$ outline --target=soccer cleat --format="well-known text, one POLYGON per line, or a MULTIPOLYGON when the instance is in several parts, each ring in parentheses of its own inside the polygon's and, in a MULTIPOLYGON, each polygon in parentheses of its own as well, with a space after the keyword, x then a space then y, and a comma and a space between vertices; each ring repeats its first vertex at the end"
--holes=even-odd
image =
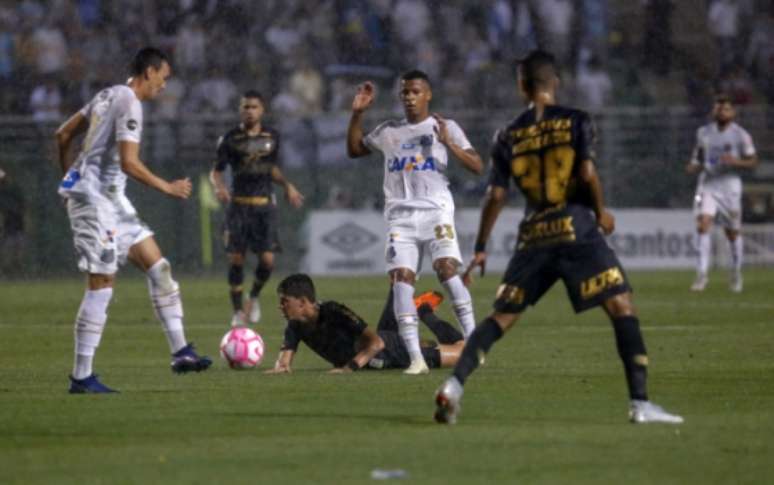
POLYGON ((417 309, 424 305, 429 305, 433 312, 439 306, 444 301, 444 297, 441 293, 434 291, 428 291, 421 294, 414 298, 414 304, 417 309))
POLYGON ((256 324, 260 321, 261 317, 261 311, 259 302, 257 297, 251 297, 248 301, 248 319, 251 324, 256 324))
POLYGON ((729 291, 736 293, 741 293, 743 289, 743 279, 741 273, 736 273, 732 273, 729 285, 729 291))
POLYGON ((663 423, 678 424, 683 423, 684 419, 678 415, 668 413, 662 407, 648 401, 638 400, 632 400, 630 405, 629 418, 630 422, 637 424, 656 423, 663 423))
POLYGON ((173 359, 171 363, 171 370, 175 373, 181 374, 191 372, 199 372, 204 371, 210 367, 212 363, 212 360, 205 356, 199 356, 194 350, 193 344, 190 343, 173 354, 172 355, 173 359))
POLYGON ((245 312, 240 310, 233 313, 232 318, 230 324, 231 327, 241 327, 247 325, 246 320, 245 312))
POLYGON ((405 369, 403 373, 409 375, 414 375, 429 374, 430 371, 424 359, 417 359, 412 361, 409 367, 405 369))
POLYGON ((464 389, 456 377, 452 376, 446 380, 436 392, 435 396, 436 410, 434 414, 434 418, 436 422, 444 424, 456 424, 457 417, 461 410, 461 405, 460 403, 464 389))
POLYGON ((691 291, 699 292, 704 291, 707 284, 708 280, 707 276, 699 273, 690 288, 691 291))
POLYGON ((111 393, 118 393, 119 391, 109 388, 100 382, 97 375, 93 374, 83 379, 76 379, 71 376, 69 377, 71 382, 69 390, 69 394, 88 394, 111 393))

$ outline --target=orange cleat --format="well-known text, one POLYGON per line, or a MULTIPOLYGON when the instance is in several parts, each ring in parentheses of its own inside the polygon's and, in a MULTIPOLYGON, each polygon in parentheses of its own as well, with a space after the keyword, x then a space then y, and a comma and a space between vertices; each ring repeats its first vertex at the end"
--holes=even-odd
POLYGON ((425 292, 414 298, 415 307, 418 309, 423 305, 429 305, 433 311, 444 301, 444 297, 441 293, 434 291, 425 292))

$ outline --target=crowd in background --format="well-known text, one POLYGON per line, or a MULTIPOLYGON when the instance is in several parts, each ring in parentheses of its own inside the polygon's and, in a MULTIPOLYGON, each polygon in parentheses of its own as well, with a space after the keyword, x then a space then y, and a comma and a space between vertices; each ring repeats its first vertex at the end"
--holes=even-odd
POLYGON ((712 61, 675 50, 673 29, 676 0, 641 0, 635 3, 609 0, 166 0, 0 0, 0 113, 31 114, 38 120, 55 120, 88 100, 98 88, 119 81, 130 53, 144 44, 155 44, 171 53, 176 73, 156 107, 155 116, 171 119, 181 114, 232 112, 241 90, 255 87, 266 94, 275 112, 303 116, 348 108, 354 82, 370 76, 388 89, 398 73, 414 66, 426 71, 434 82, 437 108, 447 110, 503 106, 515 99, 511 61, 538 46, 556 53, 565 69, 563 89, 585 108, 596 111, 611 103, 641 105, 660 101, 647 91, 650 79, 679 76, 680 100, 700 106, 713 89, 730 90, 737 102, 766 101, 774 105, 774 3, 770 0, 698 0, 706 9, 705 34, 717 43, 712 61), (629 23, 622 23, 617 11, 628 3, 629 23), (632 29, 632 19, 641 24, 632 29))

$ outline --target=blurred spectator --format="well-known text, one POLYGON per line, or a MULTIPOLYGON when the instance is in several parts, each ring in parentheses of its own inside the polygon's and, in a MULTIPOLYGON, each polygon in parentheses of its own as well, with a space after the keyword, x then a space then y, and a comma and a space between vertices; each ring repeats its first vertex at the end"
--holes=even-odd
POLYGON ((674 0, 641 0, 644 7, 644 27, 643 58, 644 66, 660 76, 667 76, 671 69, 673 45, 672 40, 671 20, 674 9, 674 0))
POLYGON ((10 174, 0 169, 0 274, 12 274, 20 272, 24 268, 25 228, 25 205, 24 192, 20 186, 15 182, 10 174))
POLYGON ((201 72, 207 64, 207 51, 208 47, 207 36, 201 19, 194 14, 189 14, 183 21, 181 27, 176 34, 175 45, 175 68, 179 69, 183 74, 196 71, 201 72))
POLYGON ((233 111, 239 93, 233 81, 223 73, 219 67, 214 67, 209 70, 208 74, 195 84, 191 90, 191 96, 185 101, 189 104, 188 111, 199 113, 221 114, 233 111))
POLYGON ((184 98, 186 89, 183 81, 178 77, 173 76, 167 81, 165 89, 158 95, 153 105, 155 110, 154 115, 154 119, 167 120, 176 120, 179 113, 180 104, 184 98))
POLYGON ((727 69, 738 61, 739 48, 738 40, 739 34, 740 6, 736 0, 713 0, 708 10, 708 28, 715 40, 717 51, 717 57, 721 71, 727 69))
POLYGON ((392 12, 392 23, 393 29, 396 35, 397 49, 400 53, 405 66, 416 64, 414 59, 411 59, 413 47, 426 39, 430 28, 431 14, 428 6, 423 0, 397 0, 394 5, 392 12), (410 58, 403 59, 403 55, 408 55, 410 58))
POLYGON ((291 74, 288 85, 290 94, 299 100, 299 114, 302 116, 310 116, 322 112, 324 89, 322 77, 318 70, 314 68, 307 53, 300 53, 296 58, 297 67, 291 74))
POLYGON ((774 105, 774 3, 772 3, 765 15, 761 15, 755 23, 746 55, 746 64, 752 73, 758 84, 766 96, 769 104, 774 105))
POLYGON ((59 121, 62 116, 61 112, 62 104, 62 95, 60 87, 56 79, 53 75, 49 75, 44 79, 42 83, 35 87, 32 91, 29 102, 30 111, 34 120, 40 122, 50 122, 59 121))
POLYGON ((748 104, 752 101, 753 93, 753 86, 742 64, 736 64, 736 65, 728 67, 721 77, 718 83, 719 91, 727 94, 735 105, 743 105, 748 104))
POLYGON ((530 0, 530 9, 537 34, 537 39, 539 47, 552 53, 556 56, 560 66, 566 66, 571 57, 571 37, 574 12, 574 2, 567 0, 530 0))
POLYGON ((577 102, 579 106, 593 113, 596 113, 609 104, 613 87, 611 79, 603 65, 597 57, 592 56, 589 60, 586 66, 580 69, 575 81, 575 85, 578 97, 577 102))
POLYGON ((51 15, 47 20, 33 31, 31 39, 35 55, 35 66, 38 74, 46 75, 44 74, 60 75, 64 72, 68 56, 67 41, 62 31, 54 22, 51 15))

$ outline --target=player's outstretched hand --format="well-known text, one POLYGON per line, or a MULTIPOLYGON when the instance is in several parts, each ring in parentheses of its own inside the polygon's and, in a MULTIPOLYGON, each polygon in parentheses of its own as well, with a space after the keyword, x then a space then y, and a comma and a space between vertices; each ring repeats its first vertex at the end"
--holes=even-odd
POLYGON ((290 368, 289 367, 281 366, 275 366, 274 368, 270 369, 264 371, 264 374, 288 374, 292 372, 290 368))
POLYGON ((484 276, 485 272, 486 262, 486 252, 476 252, 462 276, 463 282, 468 287, 472 282, 472 273, 475 268, 478 267, 480 268, 480 276, 484 276))
POLYGON ((353 100, 352 107, 353 112, 363 112, 370 106, 375 98, 375 86, 372 81, 367 81, 357 87, 357 92, 353 100))
POLYGON ((297 209, 303 205, 304 201, 304 196, 292 184, 287 186, 286 193, 286 197, 287 201, 291 204, 291 206, 297 209))
POLYGON ((611 213, 606 210, 605 209, 598 218, 597 223, 602 230, 603 234, 608 235, 613 233, 615 229, 615 218, 611 213))
POLYGON ((432 116, 436 121, 438 125, 434 128, 438 141, 446 146, 450 141, 446 122, 446 120, 437 113, 433 113, 432 116))
POLYGON ((191 195, 192 189, 192 184, 189 178, 184 178, 182 179, 175 180, 169 183, 168 194, 173 197, 184 199, 186 199, 191 195))

